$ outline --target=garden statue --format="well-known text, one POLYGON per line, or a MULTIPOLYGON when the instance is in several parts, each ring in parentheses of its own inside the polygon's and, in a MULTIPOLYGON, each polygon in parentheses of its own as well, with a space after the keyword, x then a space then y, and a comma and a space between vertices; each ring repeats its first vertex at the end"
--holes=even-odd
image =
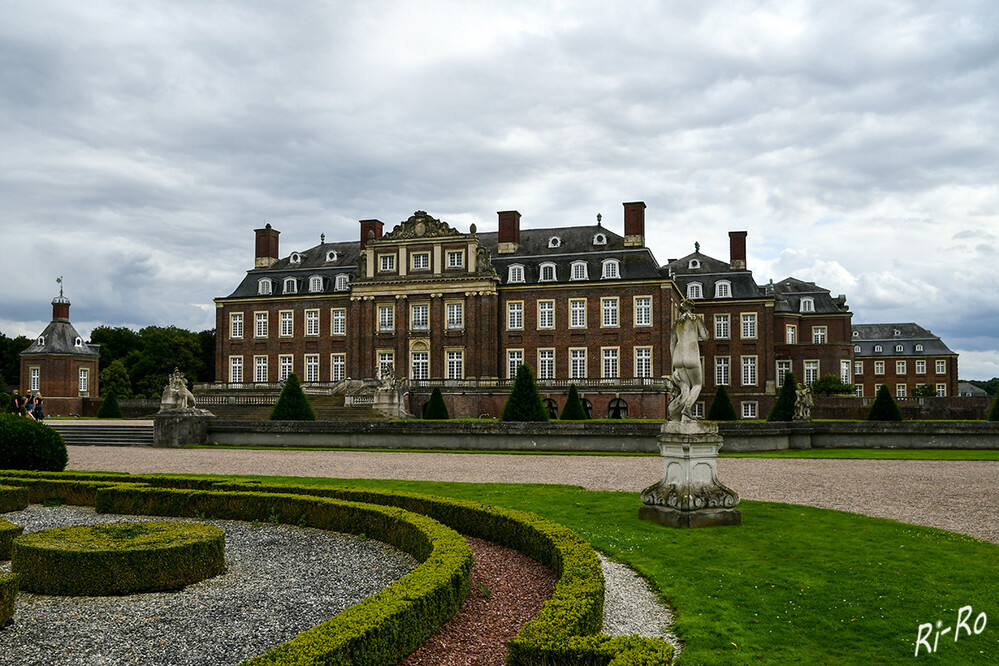
POLYGON ((795 413, 792 420, 811 420, 811 409, 814 403, 813 398, 813 393, 811 387, 803 384, 799 384, 796 389, 795 413))
POLYGON ((154 428, 153 447, 174 447, 205 444, 208 440, 208 425, 215 417, 211 412, 196 407, 194 395, 187 387, 184 374, 175 368, 162 394, 160 410, 154 420, 154 428))
POLYGON ((187 388, 184 374, 175 368, 174 372, 170 375, 168 383, 162 394, 160 412, 176 409, 191 409, 195 407, 195 399, 191 391, 187 388))
POLYGON ((703 382, 699 345, 699 341, 708 339, 709 333, 702 319, 694 313, 694 302, 685 298, 680 305, 680 315, 673 325, 670 344, 673 371, 667 382, 672 397, 668 409, 668 420, 673 421, 691 422, 696 420, 692 410, 699 396, 703 382))

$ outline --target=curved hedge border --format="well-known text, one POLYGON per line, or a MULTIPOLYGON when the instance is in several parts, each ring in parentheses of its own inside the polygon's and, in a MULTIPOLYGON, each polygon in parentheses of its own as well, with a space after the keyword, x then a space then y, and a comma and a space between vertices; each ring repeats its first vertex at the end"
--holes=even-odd
POLYGON ((224 532, 215 526, 167 521, 123 522, 49 529, 25 535, 14 543, 11 572, 21 575, 20 589, 34 593, 65 596, 111 596, 158 590, 177 589, 220 574, 225 570, 224 532))
POLYGON ((24 487, 6 486, 0 485, 0 513, 4 513, 22 510, 28 507, 29 501, 28 492, 24 487))
POLYGON ((7 560, 11 559, 13 541, 23 533, 23 527, 12 523, 4 519, 0 518, 0 560, 7 560))
POLYGON ((13 618, 14 612, 14 605, 18 587, 18 576, 15 574, 0 574, 0 628, 13 618))
MULTIPOLYGON (((122 476, 80 473, 75 475, 75 481, 89 484, 98 496, 108 496, 126 490, 125 485, 102 491, 99 487, 112 480, 159 487, 206 488, 240 494, 250 492, 261 499, 294 493, 298 497, 331 498, 397 507, 429 516, 459 531, 511 547, 552 568, 557 577, 555 593, 535 618, 508 644, 507 665, 546 666, 558 664, 582 664, 598 666, 664 666, 672 663, 673 648, 662 640, 635 636, 614 638, 597 634, 601 626, 603 599, 603 578, 599 562, 591 546, 565 527, 530 513, 490 506, 468 501, 412 493, 323 486, 264 485, 253 482, 236 483, 223 477, 182 477, 143 475, 122 476)), ((12 476, 4 482, 43 488, 53 479, 66 478, 67 474, 0 472, 0 477, 12 476)), ((299 661, 285 652, 278 660, 273 651, 246 663, 259 664, 320 663, 304 653, 299 661)), ((384 663, 364 660, 362 652, 356 652, 356 660, 341 663, 384 663)), ((293 645, 293 641, 280 646, 277 650, 293 645)), ((257 519, 267 519, 271 514, 261 514, 257 519)), ((146 495, 153 490, 136 488, 146 495)))

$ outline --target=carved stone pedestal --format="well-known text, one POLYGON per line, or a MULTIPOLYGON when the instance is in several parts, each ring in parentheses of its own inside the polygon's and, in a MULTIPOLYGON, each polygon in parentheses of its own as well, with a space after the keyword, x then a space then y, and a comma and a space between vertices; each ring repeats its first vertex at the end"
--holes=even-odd
POLYGON ((718 482, 716 464, 718 451, 723 442, 715 423, 668 421, 657 438, 664 464, 664 478, 641 493, 644 506, 639 509, 639 518, 677 527, 700 527, 720 525, 739 525, 742 521, 741 511, 735 508, 740 501, 738 493, 718 482))
POLYGON ((159 412, 154 419, 154 447, 175 448, 187 445, 200 445, 206 443, 209 422, 217 417, 205 409, 191 408, 186 409, 172 409, 159 412))

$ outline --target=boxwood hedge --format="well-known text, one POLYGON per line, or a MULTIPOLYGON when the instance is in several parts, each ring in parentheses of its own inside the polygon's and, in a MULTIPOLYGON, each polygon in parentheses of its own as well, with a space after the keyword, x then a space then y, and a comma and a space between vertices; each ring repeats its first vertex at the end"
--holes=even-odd
POLYGON ((13 618, 14 612, 14 605, 18 588, 18 578, 16 574, 0 574, 0 627, 4 626, 13 618))
POLYGON ((0 513, 4 513, 21 510, 27 507, 29 503, 28 491, 22 487, 0 485, 0 513))
POLYGON ((0 518, 0 560, 7 560, 11 559, 12 548, 14 540, 23 533, 23 527, 12 523, 4 519, 0 518))

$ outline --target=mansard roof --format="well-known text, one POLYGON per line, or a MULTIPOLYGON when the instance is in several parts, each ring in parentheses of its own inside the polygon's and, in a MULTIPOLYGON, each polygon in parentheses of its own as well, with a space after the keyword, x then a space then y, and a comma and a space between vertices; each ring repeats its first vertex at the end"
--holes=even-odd
POLYGON ((53 320, 38 337, 21 355, 52 354, 68 354, 90 356, 99 356, 100 345, 86 343, 71 323, 65 320, 53 320), (81 344, 76 344, 78 340, 81 344))
POLYGON ((896 356, 955 355, 938 336, 918 325, 911 323, 863 324, 852 324, 854 347, 860 347, 860 351, 855 351, 856 356, 896 356), (921 351, 916 350, 917 343, 923 346, 921 351), (879 344, 882 350, 878 352, 874 350, 879 344), (902 347, 902 351, 895 351, 898 345, 902 347))
POLYGON ((674 280, 682 293, 686 294, 688 284, 697 282, 702 285, 703 300, 712 300, 715 293, 715 287, 718 282, 729 282, 731 286, 731 296, 723 300, 758 298, 763 297, 764 293, 755 282, 751 271, 744 269, 732 269, 728 263, 703 254, 699 250, 682 258, 673 260, 661 267, 659 272, 663 278, 670 278, 674 280))
POLYGON ((804 281, 790 276, 773 284, 775 299, 775 312, 792 313, 802 312, 801 303, 803 298, 812 298, 814 309, 807 314, 837 314, 849 312, 845 296, 832 297, 830 290, 817 286, 816 283, 804 281))
POLYGON ((294 252, 279 260, 269 267, 249 270, 238 287, 225 298, 244 298, 258 296, 258 282, 264 278, 271 279, 273 283, 271 296, 283 295, 285 277, 296 278, 297 289, 295 294, 307 293, 307 280, 315 274, 325 279, 325 292, 333 292, 333 284, 337 275, 342 273, 351 276, 356 271, 360 249, 359 241, 348 242, 322 243, 309 249, 294 252), (326 260, 330 252, 336 252, 336 257, 333 261, 326 260), (294 255, 298 255, 299 262, 291 262, 294 255))

